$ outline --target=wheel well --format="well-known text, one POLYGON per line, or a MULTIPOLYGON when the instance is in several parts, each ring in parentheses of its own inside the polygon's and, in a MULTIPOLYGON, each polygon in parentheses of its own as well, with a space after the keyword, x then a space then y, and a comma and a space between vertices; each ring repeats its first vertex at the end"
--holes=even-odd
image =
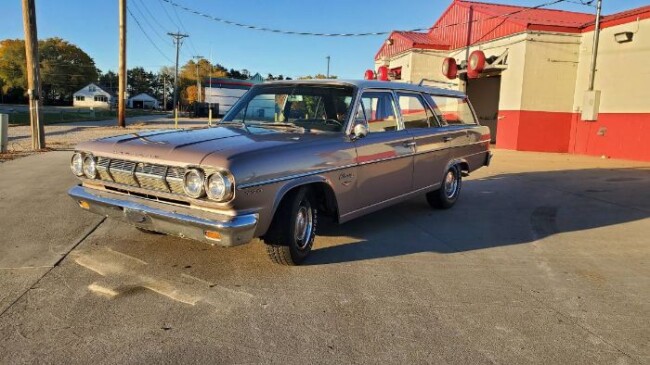
POLYGON ((320 214, 331 217, 338 222, 338 206, 335 194, 330 186, 324 182, 315 182, 294 187, 287 191, 282 198, 281 202, 288 196, 297 190, 303 188, 309 189, 312 193, 312 195, 316 201, 320 214))
POLYGON ((465 161, 459 161, 455 163, 459 168, 462 175, 463 176, 468 176, 470 171, 470 169, 469 164, 465 161))
POLYGON ((463 161, 464 162, 460 162, 459 165, 461 169, 462 172, 470 173, 470 168, 468 163, 463 161))

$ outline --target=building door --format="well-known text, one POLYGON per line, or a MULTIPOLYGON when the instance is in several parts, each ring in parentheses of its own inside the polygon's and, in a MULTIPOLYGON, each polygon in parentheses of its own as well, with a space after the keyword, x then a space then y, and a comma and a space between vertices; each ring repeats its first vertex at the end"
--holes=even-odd
POLYGON ((470 101, 474 108, 480 124, 490 127, 491 137, 491 142, 496 144, 497 136, 497 124, 499 108, 500 89, 501 79, 500 75, 491 76, 468 80, 466 91, 470 101))

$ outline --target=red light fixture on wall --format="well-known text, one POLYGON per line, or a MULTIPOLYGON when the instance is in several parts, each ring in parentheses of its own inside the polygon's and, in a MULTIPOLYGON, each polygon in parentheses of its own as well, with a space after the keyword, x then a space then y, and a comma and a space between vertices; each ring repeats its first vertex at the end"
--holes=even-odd
POLYGON ((377 71, 377 79, 381 81, 389 81, 388 72, 388 67, 384 66, 380 66, 377 71))
POLYGON ((458 71, 458 66, 455 59, 451 57, 446 57, 448 58, 445 58, 442 64, 442 72, 444 76, 445 76, 449 79, 454 79, 457 77, 458 71))
POLYGON ((474 75, 476 77, 483 71, 486 62, 486 58, 484 52, 480 50, 474 50, 470 55, 468 61, 468 74, 471 78, 474 75))
POLYGON ((374 80, 375 78, 375 74, 373 70, 367 69, 364 74, 364 79, 367 80, 374 80))

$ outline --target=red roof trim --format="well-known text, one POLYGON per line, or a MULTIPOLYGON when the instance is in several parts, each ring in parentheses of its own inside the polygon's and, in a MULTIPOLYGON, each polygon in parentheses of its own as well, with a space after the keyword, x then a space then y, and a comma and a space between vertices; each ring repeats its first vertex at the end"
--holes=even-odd
MULTIPOLYGON (((601 19, 601 29, 629 23, 636 21, 637 19, 642 20, 650 18, 650 6, 644 6, 642 7, 636 8, 606 16, 601 19)), ((593 31, 596 26, 592 23, 586 24, 582 30, 582 32, 586 32, 593 31)))

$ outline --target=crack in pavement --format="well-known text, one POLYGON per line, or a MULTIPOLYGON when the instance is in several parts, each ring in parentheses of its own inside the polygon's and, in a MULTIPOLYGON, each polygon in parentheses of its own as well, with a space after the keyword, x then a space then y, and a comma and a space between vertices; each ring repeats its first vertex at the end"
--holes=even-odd
POLYGON ((87 229, 77 241, 64 253, 61 256, 51 267, 50 265, 48 270, 42 275, 33 283, 19 296, 6 307, 0 314, 0 319, 17 303, 46 276, 56 267, 76 248, 92 234, 106 219, 104 216, 98 223, 91 227, 87 229))

